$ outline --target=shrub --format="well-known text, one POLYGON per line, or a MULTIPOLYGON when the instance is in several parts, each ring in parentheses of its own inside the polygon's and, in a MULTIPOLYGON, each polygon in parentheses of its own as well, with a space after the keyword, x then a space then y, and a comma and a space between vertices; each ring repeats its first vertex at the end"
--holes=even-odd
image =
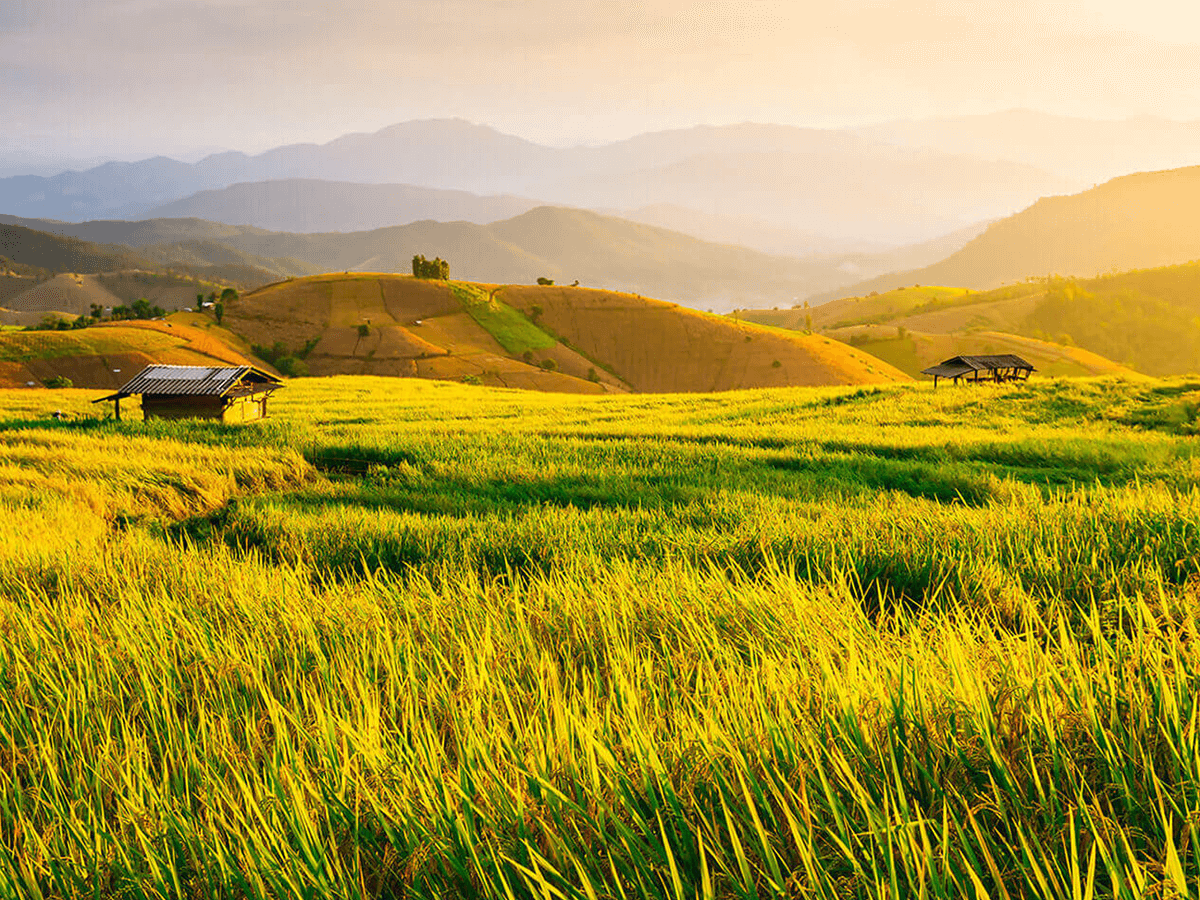
POLYGON ((772 362, 772 367, 775 368, 780 368, 782 364, 783 363, 777 359, 772 362))
POLYGON ((302 377, 307 375, 308 371, 306 363, 294 356, 288 355, 276 360, 274 364, 277 370, 283 375, 287 377, 302 377))
POLYGON ((68 378, 62 375, 58 375, 43 381, 47 388, 57 389, 73 387, 73 382, 68 378))
POLYGON ((543 370, 550 371, 555 371, 557 368, 557 364, 555 360, 548 358, 541 360, 540 366, 543 370))
POLYGON ((370 332, 370 327, 369 323, 363 323, 358 325, 357 331, 360 338, 369 336, 370 332))
POLYGON ((166 311, 158 305, 151 306, 145 298, 141 298, 131 305, 120 305, 113 308, 111 318, 115 320, 136 320, 158 318, 166 315, 166 311))
POLYGON ((599 382, 599 377, 597 371, 594 367, 590 367, 588 371, 587 376, 588 380, 594 382, 599 382))
POLYGON ((537 277, 537 284, 541 286, 550 286, 555 283, 553 279, 549 279, 544 277, 537 277))

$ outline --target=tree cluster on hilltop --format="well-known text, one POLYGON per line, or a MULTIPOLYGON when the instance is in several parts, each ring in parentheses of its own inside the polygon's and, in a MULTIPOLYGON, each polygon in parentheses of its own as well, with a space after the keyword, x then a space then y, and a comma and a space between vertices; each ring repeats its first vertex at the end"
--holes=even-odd
POLYGON ((417 254, 412 258, 412 271, 414 276, 418 278, 441 280, 449 280, 449 263, 439 257, 428 261, 423 255, 417 254))

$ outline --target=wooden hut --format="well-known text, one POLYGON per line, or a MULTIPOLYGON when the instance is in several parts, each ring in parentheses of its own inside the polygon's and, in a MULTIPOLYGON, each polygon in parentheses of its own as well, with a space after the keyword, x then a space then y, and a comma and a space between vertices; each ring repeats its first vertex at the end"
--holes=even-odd
POLYGON ((187 366, 156 364, 149 366, 114 393, 92 402, 115 401, 115 418, 121 419, 121 399, 140 394, 143 417, 168 419, 201 418, 231 423, 254 421, 267 417, 267 402, 272 393, 282 385, 281 379, 253 366, 187 366))
POLYGON ((937 365, 923 370, 923 374, 933 376, 935 389, 939 378, 950 378, 958 385, 960 379, 970 383, 989 381, 997 383, 1027 380, 1035 368, 1021 357, 1011 354, 992 355, 956 356, 937 365))

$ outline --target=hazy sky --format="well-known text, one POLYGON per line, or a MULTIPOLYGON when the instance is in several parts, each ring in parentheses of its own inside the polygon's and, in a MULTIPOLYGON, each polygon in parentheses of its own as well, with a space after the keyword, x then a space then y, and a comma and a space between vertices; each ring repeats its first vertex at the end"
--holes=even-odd
POLYGON ((0 101, 3 111, 3 154, 25 151, 132 156, 218 146, 254 151, 287 142, 318 141, 415 118, 458 116, 545 143, 597 142, 668 127, 750 121, 823 126, 1022 108, 1100 118, 1150 115, 1200 120, 1200 5, 1180 0, 819 0, 338 0, 0 0, 0 101))

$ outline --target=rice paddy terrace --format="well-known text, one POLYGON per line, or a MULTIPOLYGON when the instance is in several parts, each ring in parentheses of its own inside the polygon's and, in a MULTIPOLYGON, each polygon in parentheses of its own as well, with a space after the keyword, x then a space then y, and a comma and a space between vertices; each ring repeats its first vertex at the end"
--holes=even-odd
MULTIPOLYGON (((292 380, 273 400, 276 417, 253 427, 93 419, 95 391, 0 391, 0 892, 7 896, 439 897, 570 898, 1190 897, 1200 875, 1200 446, 1200 381, 1102 378, 936 391, 920 384, 776 389, 686 395, 537 393, 415 379, 345 376, 292 380)), ((539 302, 556 331, 571 320, 539 302)))
POLYGON ((308 368, 313 375, 348 374, 396 375, 471 381, 495 386, 584 393, 643 391, 703 391, 772 386, 883 383, 908 379, 891 365, 831 339, 742 325, 672 304, 627 294, 578 288, 504 286, 423 281, 405 276, 344 273, 296 279, 263 288, 233 303, 225 314, 228 327, 255 345, 271 346, 278 342, 298 353, 303 347, 308 368))
POLYGON ((262 365, 234 336, 204 320, 204 316, 184 314, 173 321, 136 320, 100 323, 84 329, 61 331, 7 331, 0 334, 0 388, 40 387, 49 380, 65 378, 78 387, 117 389, 146 366, 154 362, 181 365, 262 365))

